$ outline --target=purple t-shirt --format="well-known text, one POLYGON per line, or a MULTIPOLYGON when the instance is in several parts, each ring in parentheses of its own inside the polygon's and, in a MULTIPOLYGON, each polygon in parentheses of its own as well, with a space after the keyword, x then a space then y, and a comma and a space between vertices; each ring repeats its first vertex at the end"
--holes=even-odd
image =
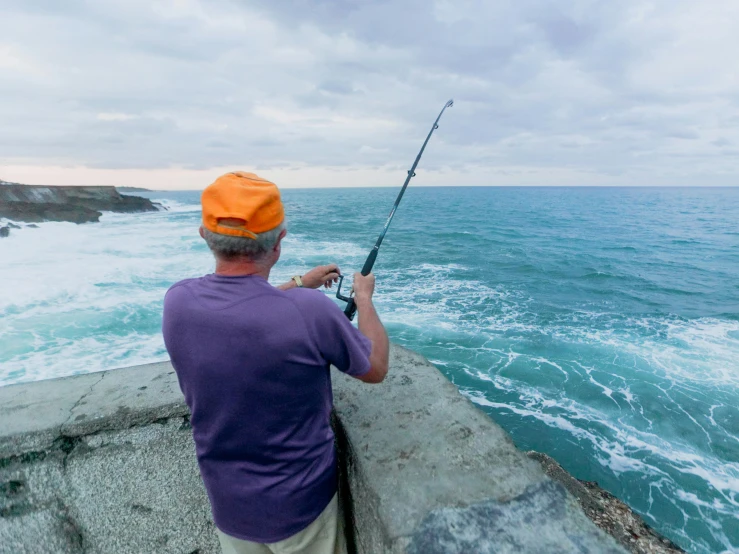
POLYGON ((280 541, 304 529, 322 512, 336 492, 336 457, 329 419, 333 401, 329 365, 356 377, 368 372, 371 342, 352 326, 339 308, 321 291, 306 289, 279 290, 259 276, 225 276, 213 274, 200 278, 181 281, 170 288, 164 300, 163 329, 164 340, 190 412, 198 462, 218 529, 237 538, 263 543, 280 541))

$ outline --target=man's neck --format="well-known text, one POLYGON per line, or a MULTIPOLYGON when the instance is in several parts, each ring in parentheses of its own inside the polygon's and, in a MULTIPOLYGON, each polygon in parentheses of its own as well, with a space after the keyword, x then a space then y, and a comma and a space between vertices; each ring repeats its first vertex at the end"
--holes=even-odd
POLYGON ((250 275, 261 276, 267 281, 269 278, 271 266, 267 266, 247 260, 230 260, 216 259, 216 264, 215 273, 219 275, 230 276, 243 276, 250 275))

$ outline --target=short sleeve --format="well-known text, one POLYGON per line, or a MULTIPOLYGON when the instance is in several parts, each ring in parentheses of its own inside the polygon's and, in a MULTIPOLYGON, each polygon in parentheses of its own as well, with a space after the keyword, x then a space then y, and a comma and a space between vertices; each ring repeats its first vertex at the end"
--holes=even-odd
POLYGON ((338 368, 342 372, 357 377, 364 375, 370 370, 370 356, 372 345, 371 341, 355 328, 337 305, 322 292, 301 290, 301 300, 309 300, 304 313, 319 351, 326 361, 338 368))

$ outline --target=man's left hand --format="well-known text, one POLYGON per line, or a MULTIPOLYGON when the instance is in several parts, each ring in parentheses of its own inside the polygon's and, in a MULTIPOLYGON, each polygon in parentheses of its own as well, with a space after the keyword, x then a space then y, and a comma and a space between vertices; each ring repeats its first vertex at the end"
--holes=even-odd
POLYGON ((338 281, 340 274, 339 267, 335 264, 328 264, 330 265, 320 266, 314 268, 302 276, 302 282, 304 287, 309 288, 316 289, 321 287, 330 288, 334 282, 338 281))

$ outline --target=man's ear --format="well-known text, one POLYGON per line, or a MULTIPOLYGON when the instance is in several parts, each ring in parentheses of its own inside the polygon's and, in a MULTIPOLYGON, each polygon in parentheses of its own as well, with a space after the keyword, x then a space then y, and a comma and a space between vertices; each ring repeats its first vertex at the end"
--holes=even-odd
POLYGON ((202 224, 199 228, 199 233, 202 239, 203 237, 204 239, 204 230, 202 224))
POLYGON ((275 250, 277 250, 279 247, 280 249, 282 239, 286 236, 287 232, 287 229, 283 229, 278 237, 277 242, 275 246, 275 250))

